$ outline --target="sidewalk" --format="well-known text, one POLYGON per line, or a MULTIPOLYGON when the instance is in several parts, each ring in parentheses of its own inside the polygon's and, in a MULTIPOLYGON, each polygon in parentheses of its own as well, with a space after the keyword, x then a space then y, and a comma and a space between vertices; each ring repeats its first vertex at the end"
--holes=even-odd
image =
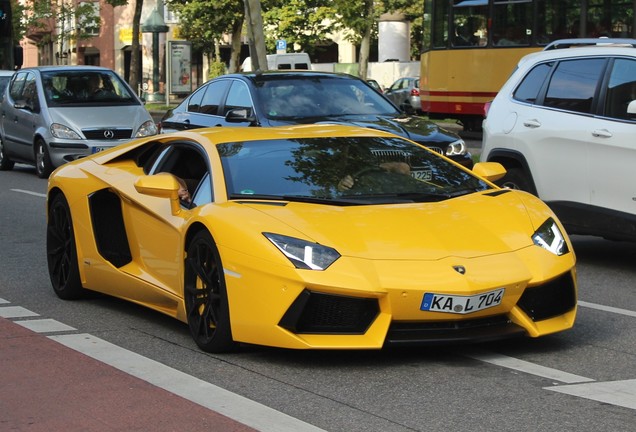
POLYGON ((246 432, 255 430, 245 425, 82 354, 5 318, 0 318, 0 431, 11 431, 47 432, 56 431, 73 432, 148 431, 159 432, 197 430, 246 432))

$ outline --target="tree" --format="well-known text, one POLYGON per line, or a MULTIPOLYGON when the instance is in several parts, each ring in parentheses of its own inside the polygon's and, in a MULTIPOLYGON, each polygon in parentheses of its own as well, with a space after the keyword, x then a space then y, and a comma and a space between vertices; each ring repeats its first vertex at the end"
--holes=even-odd
POLYGON ((336 19, 341 28, 350 29, 353 33, 348 37, 353 43, 360 42, 360 48, 358 61, 359 63, 359 76, 363 79, 367 79, 368 64, 372 31, 377 24, 378 18, 384 10, 383 5, 381 1, 367 0, 334 0, 333 2, 335 7, 338 12, 336 19))
POLYGON ((216 54, 217 61, 220 61, 220 54, 217 46, 223 34, 228 33, 232 36, 232 45, 229 72, 238 71, 240 53, 241 39, 244 17, 244 6, 242 0, 165 0, 167 6, 179 16, 179 34, 192 43, 194 48, 199 50, 208 55, 209 60, 212 53, 216 54))
POLYGON ((57 46, 57 52, 61 55, 67 52, 69 43, 87 39, 95 36, 90 32, 86 30, 101 26, 101 20, 92 3, 82 3, 78 4, 61 0, 54 2, 43 0, 36 0, 31 3, 19 4, 14 2, 14 23, 19 22, 14 26, 16 41, 24 35, 28 29, 34 29, 43 35, 37 44, 42 44, 52 42, 57 46))
MULTIPOLYGON (((140 58, 140 41, 139 39, 141 24, 140 24, 143 5, 143 0, 135 0, 132 27, 132 33, 130 73, 128 83, 133 89, 137 89, 140 82, 139 72, 140 58)), ((113 7, 124 6, 128 5, 128 0, 104 0, 113 7)))
POLYGON ((288 46, 299 45, 301 51, 314 55, 318 45, 327 41, 327 36, 334 28, 336 11, 331 0, 271 0, 264 3, 263 17, 266 28, 271 29, 266 35, 266 42, 269 49, 274 50, 276 40, 283 39, 287 41, 288 46))

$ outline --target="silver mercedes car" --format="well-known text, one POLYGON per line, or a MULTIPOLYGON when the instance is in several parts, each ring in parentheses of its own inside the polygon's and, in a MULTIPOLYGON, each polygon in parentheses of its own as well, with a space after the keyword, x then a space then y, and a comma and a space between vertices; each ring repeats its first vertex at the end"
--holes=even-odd
POLYGON ((107 68, 88 66, 43 66, 23 69, 16 72, 5 90, 0 110, 0 170, 11 170, 16 162, 34 164, 38 177, 47 178, 55 168, 67 162, 107 149, 135 138, 157 134, 157 128, 150 115, 129 85, 113 71, 107 68))

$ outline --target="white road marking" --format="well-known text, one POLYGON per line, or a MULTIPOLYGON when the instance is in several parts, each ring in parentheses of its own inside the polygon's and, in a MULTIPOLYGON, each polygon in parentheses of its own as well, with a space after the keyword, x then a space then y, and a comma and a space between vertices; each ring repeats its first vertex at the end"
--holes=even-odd
POLYGON ((9 301, 2 298, 0 298, 0 304, 7 304, 11 303, 9 301))
POLYGON ((34 320, 13 321, 16 323, 37 333, 46 333, 66 331, 77 331, 75 328, 53 319, 36 319, 34 320))
POLYGON ((15 192, 22 193, 35 196, 46 198, 47 195, 45 194, 31 191, 19 189, 10 189, 10 190, 15 192))
POLYGON ((599 310, 612 313, 624 315, 634 317, 636 317, 636 311, 633 311, 625 309, 618 308, 592 303, 582 301, 578 301, 578 305, 585 307, 599 310))
POLYGON ((476 349, 464 355, 470 358, 498 366, 553 380, 570 384, 574 383, 591 382, 596 380, 584 377, 559 370, 543 366, 515 358, 483 350, 476 349))
POLYGON ((212 384, 194 377, 155 361, 88 334, 70 334, 72 335, 49 336, 49 338, 111 366, 200 405, 213 410, 244 424, 263 432, 319 432, 323 430, 300 420, 212 384))
POLYGON ((544 387, 544 389, 593 400, 636 410, 636 379, 619 381, 604 382, 570 385, 551 387, 544 387))
POLYGON ((0 308, 0 317, 5 318, 18 318, 38 316, 40 315, 20 306, 4 306, 0 308))

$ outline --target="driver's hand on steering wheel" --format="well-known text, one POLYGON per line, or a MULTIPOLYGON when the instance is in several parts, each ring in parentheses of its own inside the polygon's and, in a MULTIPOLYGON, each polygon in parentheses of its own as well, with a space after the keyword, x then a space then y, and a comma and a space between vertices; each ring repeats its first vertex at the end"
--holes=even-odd
MULTIPOLYGON (((410 175, 410 167, 407 163, 403 162, 383 162, 378 165, 379 168, 387 172, 408 175, 410 175)), ((343 178, 342 178, 338 184, 337 188, 339 191, 343 191, 350 190, 354 186, 355 182, 354 176, 347 175, 343 178)), ((367 171, 368 169, 362 170, 367 171)))
POLYGON ((343 191, 351 189, 355 183, 354 179, 351 175, 347 175, 343 178, 342 178, 338 184, 337 188, 339 191, 343 191))

